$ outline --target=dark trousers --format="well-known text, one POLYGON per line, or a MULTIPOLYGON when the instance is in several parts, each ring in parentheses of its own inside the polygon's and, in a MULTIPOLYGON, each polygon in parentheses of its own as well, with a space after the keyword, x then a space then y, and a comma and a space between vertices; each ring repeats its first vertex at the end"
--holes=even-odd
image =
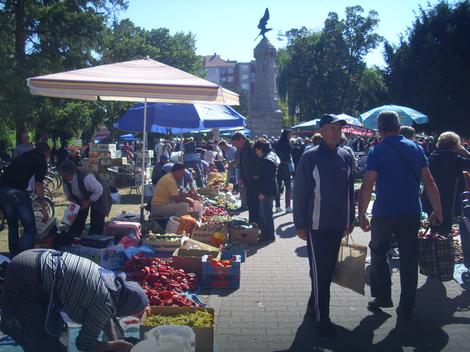
POLYGON ((86 209, 81 209, 77 215, 77 217, 71 226, 69 230, 68 236, 70 240, 76 237, 80 237, 84 229, 87 218, 91 208, 90 223, 90 229, 89 234, 92 235, 98 234, 99 235, 103 234, 104 224, 105 220, 105 216, 102 212, 98 211, 92 207, 86 209))
POLYGON ((251 184, 247 184, 245 185, 246 189, 246 199, 249 215, 249 222, 252 223, 260 224, 259 207, 260 207, 259 202, 258 196, 258 192, 255 186, 251 184))
POLYGON ((273 203, 274 197, 266 197, 261 201, 259 201, 260 205, 260 224, 261 234, 264 239, 275 239, 274 221, 273 216, 273 203))
POLYGON ((34 248, 37 232, 35 220, 31 198, 28 192, 6 187, 0 187, 0 206, 2 207, 4 215, 8 225, 8 231, 9 251, 12 256, 14 256, 25 250, 34 248), (19 234, 19 221, 22 225, 24 230, 22 241, 20 241, 19 234))
POLYGON ((310 268, 310 275, 312 283, 312 289, 309 301, 309 305, 311 309, 315 314, 317 322, 329 322, 330 289, 331 283, 337 260, 342 237, 343 237, 343 231, 316 231, 312 230, 307 238, 307 245, 310 268))
POLYGON ((412 216, 394 217, 373 217, 371 224, 371 241, 369 245, 371 252, 371 296, 381 300, 391 300, 391 272, 389 264, 387 260, 387 253, 389 249, 392 236, 393 233, 398 244, 400 256, 400 277, 401 287, 400 306, 404 309, 410 310, 414 308, 418 277, 418 244, 417 235, 420 225, 420 215, 410 215, 412 216))
POLYGON ((291 180, 291 176, 289 171, 288 164, 281 163, 278 169, 276 177, 278 187, 278 191, 276 197, 276 207, 279 208, 280 206, 280 198, 283 192, 284 186, 285 188, 286 196, 285 194, 286 207, 290 207, 291 180))
POLYGON ((184 161, 184 163, 183 163, 185 168, 190 168, 194 170, 196 174, 196 178, 195 179, 197 187, 203 187, 202 176, 202 169, 201 162, 199 161, 184 161))

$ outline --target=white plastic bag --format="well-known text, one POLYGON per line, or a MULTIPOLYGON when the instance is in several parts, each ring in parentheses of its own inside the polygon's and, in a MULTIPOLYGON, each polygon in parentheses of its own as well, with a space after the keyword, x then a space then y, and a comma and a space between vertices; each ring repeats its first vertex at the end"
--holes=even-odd
POLYGON ((64 215, 62 219, 62 223, 71 226, 75 220, 77 216, 80 209, 80 206, 77 204, 72 202, 68 204, 68 205, 64 212, 64 215))

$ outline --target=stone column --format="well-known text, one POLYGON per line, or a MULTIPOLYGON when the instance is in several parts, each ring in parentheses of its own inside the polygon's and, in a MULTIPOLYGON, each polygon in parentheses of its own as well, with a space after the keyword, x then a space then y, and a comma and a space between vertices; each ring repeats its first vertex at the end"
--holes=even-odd
POLYGON ((282 113, 279 108, 277 101, 276 74, 276 48, 271 44, 267 38, 263 38, 254 50, 254 54, 256 61, 256 78, 251 110, 249 116, 249 127, 253 135, 261 135, 265 134, 269 136, 280 136, 282 127, 282 113))

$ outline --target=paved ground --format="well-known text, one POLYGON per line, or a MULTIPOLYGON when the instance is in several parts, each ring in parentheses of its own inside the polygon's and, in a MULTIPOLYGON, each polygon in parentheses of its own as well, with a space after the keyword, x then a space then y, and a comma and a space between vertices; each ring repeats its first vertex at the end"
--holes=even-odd
MULTIPOLYGON (((216 343, 220 352, 243 351, 270 351, 274 352, 289 351, 420 351, 424 352, 441 351, 470 351, 470 293, 463 290, 456 282, 441 283, 420 275, 415 318, 410 322, 397 322, 395 309, 386 309, 382 314, 373 314, 366 309, 370 291, 366 286, 366 297, 332 284, 331 320, 340 326, 337 336, 331 340, 315 333, 313 322, 304 316, 310 285, 308 274, 307 249, 304 242, 296 237, 291 215, 276 216, 277 242, 256 249, 242 266, 241 284, 238 290, 212 290, 210 296, 203 296, 207 303, 217 311, 216 343)), ((400 289, 398 272, 393 274, 393 299, 397 304, 400 289)), ((357 229, 354 233, 354 240, 367 244, 369 236, 357 229)))

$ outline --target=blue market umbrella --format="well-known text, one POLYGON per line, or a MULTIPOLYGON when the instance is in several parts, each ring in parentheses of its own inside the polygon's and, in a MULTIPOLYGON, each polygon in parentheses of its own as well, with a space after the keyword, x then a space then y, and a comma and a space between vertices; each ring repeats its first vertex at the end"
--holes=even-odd
MULTIPOLYGON (((226 105, 198 104, 149 103, 147 105, 147 117, 146 128, 148 132, 167 134, 171 133, 176 134, 200 131, 208 131, 215 128, 227 129, 246 126, 246 119, 231 107, 226 105)), ((121 116, 121 117, 115 125, 116 128, 126 131, 135 132, 139 132, 143 131, 144 104, 136 104, 121 116)))
POLYGON ((395 105, 385 105, 370 110, 360 115, 360 118, 364 127, 377 130, 377 118, 381 111, 395 111, 399 116, 401 126, 412 126, 413 123, 420 124, 424 124, 428 122, 428 116, 411 108, 395 105))
POLYGON ((358 126, 362 126, 362 124, 360 120, 356 118, 346 114, 342 113, 342 114, 337 115, 337 117, 346 121, 347 123, 348 124, 358 126))
POLYGON ((139 139, 137 138, 132 134, 124 134, 119 137, 119 140, 127 142, 131 142, 136 141, 139 139))
POLYGON ((296 131, 304 131, 315 130, 319 128, 319 119, 313 119, 315 120, 308 121, 291 127, 291 130, 296 131))

